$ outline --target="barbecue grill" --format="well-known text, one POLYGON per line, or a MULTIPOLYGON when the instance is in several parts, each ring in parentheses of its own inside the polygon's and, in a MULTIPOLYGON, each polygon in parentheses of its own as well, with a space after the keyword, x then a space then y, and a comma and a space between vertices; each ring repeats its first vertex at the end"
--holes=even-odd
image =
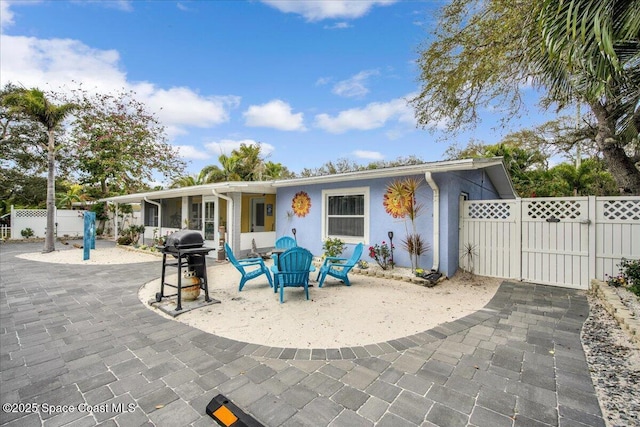
POLYGON ((204 247, 204 241, 202 236, 198 231, 188 230, 181 230, 167 236, 163 246, 157 246, 163 255, 162 271, 160 292, 156 293, 156 302, 160 302, 165 297, 177 296, 177 304, 176 311, 182 310, 182 285, 183 269, 200 279, 200 288, 204 290, 206 303, 211 301, 208 291, 208 285, 206 267, 206 255, 215 248, 204 247), (167 283, 165 279, 166 267, 177 267, 178 273, 177 284, 173 284, 167 283), (177 289, 177 294, 165 295, 165 286, 171 287, 177 289))

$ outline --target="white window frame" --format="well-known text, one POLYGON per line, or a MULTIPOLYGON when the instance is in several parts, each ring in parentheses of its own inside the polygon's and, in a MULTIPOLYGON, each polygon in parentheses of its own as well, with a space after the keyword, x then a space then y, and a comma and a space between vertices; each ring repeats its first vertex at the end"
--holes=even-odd
POLYGON ((367 245, 369 241, 370 205, 370 187, 355 187, 353 188, 347 188, 322 190, 322 202, 321 211, 322 223, 321 232, 323 241, 329 238, 338 238, 346 243, 351 244, 363 243, 367 245), (328 235, 328 218, 327 214, 328 200, 329 196, 350 196, 353 195, 364 195, 364 236, 360 237, 356 236, 328 235))

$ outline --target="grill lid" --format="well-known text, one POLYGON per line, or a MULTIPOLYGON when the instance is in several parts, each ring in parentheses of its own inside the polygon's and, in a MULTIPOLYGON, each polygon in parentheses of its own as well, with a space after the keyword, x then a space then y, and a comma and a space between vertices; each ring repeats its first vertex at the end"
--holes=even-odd
POLYGON ((190 230, 181 230, 171 234, 167 236, 164 247, 165 247, 165 250, 174 250, 194 248, 199 248, 204 245, 204 241, 202 235, 198 231, 190 230))

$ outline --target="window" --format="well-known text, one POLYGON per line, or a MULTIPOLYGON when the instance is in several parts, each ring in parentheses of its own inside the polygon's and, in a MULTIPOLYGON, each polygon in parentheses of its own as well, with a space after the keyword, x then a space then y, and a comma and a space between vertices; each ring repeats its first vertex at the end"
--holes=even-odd
POLYGON ((144 225, 151 227, 158 227, 158 206, 152 204, 145 201, 144 206, 144 225))
POLYGON ((352 243, 367 242, 369 233, 369 189, 366 187, 349 189, 325 190, 322 192, 323 198, 322 202, 323 222, 322 232, 323 240, 327 238, 339 238, 347 243, 352 243))
POLYGON ((180 196, 179 198, 163 199, 161 200, 162 210, 162 215, 161 219, 162 223, 162 227, 172 228, 176 228, 178 229, 182 228, 182 199, 180 196))

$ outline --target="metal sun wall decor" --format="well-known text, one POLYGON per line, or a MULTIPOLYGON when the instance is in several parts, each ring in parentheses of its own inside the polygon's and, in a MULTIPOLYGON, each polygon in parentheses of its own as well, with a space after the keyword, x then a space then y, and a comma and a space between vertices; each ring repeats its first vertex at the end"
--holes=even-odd
POLYGON ((414 194, 406 191, 401 185, 395 184, 388 187, 386 192, 383 197, 383 205, 387 214, 391 215, 394 218, 403 218, 407 216, 408 209, 414 205, 414 194))
POLYGON ((296 193, 292 201, 292 208, 295 215, 299 217, 304 217, 309 213, 311 205, 311 201, 309 196, 305 191, 301 191, 296 193))

